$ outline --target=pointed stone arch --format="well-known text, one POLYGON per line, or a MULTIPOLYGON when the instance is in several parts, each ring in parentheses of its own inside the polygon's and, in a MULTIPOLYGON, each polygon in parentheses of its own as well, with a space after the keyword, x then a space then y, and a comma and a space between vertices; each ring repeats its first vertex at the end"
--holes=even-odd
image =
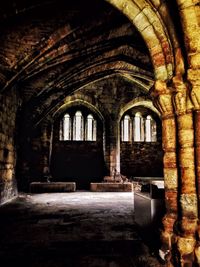
POLYGON ((126 16, 127 16, 134 26, 135 26, 142 36, 149 50, 154 68, 155 78, 157 80, 163 80, 163 81, 171 79, 173 75, 174 65, 174 59, 172 45, 166 28, 158 12, 149 2, 145 0, 141 1, 131 0, 105 0, 122 12, 126 16))
POLYGON ((136 98, 131 101, 121 108, 118 119, 118 121, 120 121, 124 113, 128 110, 134 107, 139 106, 143 106, 151 110, 155 113, 160 117, 161 117, 161 115, 159 111, 157 109, 153 104, 152 101, 143 97, 140 97, 136 98))

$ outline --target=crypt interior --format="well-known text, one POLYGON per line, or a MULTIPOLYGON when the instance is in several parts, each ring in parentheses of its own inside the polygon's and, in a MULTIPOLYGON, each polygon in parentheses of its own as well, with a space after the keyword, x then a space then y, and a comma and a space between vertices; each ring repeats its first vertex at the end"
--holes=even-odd
POLYGON ((75 0, 71 1, 57 0, 31 1, 15 0, 8 0, 0 4, 0 266, 7 267, 18 263, 22 266, 41 267, 79 267, 174 266, 188 267, 200 266, 200 49, 200 0, 75 0))

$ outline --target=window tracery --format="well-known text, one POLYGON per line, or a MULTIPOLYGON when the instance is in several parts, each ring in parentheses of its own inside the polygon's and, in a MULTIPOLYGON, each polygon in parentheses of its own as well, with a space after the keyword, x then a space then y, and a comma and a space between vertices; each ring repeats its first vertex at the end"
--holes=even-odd
POLYGON ((132 136, 134 142, 156 142, 157 140, 157 129, 155 120, 153 119, 151 115, 147 115, 145 118, 140 112, 136 112, 134 116, 129 116, 131 115, 126 114, 121 121, 121 140, 124 142, 129 142, 132 140, 132 136))
POLYGON ((60 123, 59 136, 59 140, 62 141, 72 141, 70 140, 77 141, 96 141, 97 135, 97 122, 93 115, 91 113, 86 116, 79 110, 78 110, 74 113, 76 114, 65 113, 65 114, 61 120, 60 123))

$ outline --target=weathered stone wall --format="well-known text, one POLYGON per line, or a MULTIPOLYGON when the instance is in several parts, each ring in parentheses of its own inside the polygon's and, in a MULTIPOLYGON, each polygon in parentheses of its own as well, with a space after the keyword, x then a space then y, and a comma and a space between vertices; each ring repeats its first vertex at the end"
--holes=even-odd
POLYGON ((120 148, 121 153, 120 160, 121 169, 121 173, 130 177, 135 176, 150 177, 148 176, 159 177, 163 177, 163 160, 162 137, 161 121, 157 114, 151 110, 143 106, 138 106, 132 108, 126 112, 130 117, 133 123, 134 118, 136 113, 139 111, 143 118, 146 118, 149 114, 153 118, 156 124, 156 142, 134 142, 133 140, 129 142, 125 142, 121 141, 120 148))
POLYGON ((17 188, 15 176, 16 153, 15 138, 15 123, 17 107, 18 99, 17 101, 17 96, 15 91, 10 91, 4 95, 0 95, 0 204, 1 204, 16 196, 17 194, 17 188))
MULTIPOLYGON (((26 130, 18 132, 18 148, 17 153, 18 151, 17 164, 17 171, 18 189, 21 191, 29 191, 29 184, 33 181, 43 181, 45 176, 49 174, 49 161, 51 145, 51 138, 52 132, 51 125, 48 121, 44 121, 40 126, 26 130)), ((24 121, 20 122, 23 126, 24 121)))
MULTIPOLYGON (((96 144, 81 142, 70 142, 59 142, 59 118, 55 119, 53 114, 49 114, 48 118, 46 118, 36 127, 30 124, 26 131, 20 131, 18 138, 20 144, 18 148, 18 152, 17 173, 19 190, 24 191, 28 191, 30 182, 35 181, 40 181, 44 180, 47 174, 53 175, 53 180, 69 180, 76 179, 79 184, 78 177, 85 177, 87 181, 85 184, 96 179, 101 182, 104 175, 109 175, 114 159, 116 151, 117 135, 116 131, 119 117, 119 113, 123 106, 130 101, 140 96, 144 99, 150 101, 145 92, 125 81, 119 75, 115 75, 107 79, 97 82, 83 88, 65 99, 65 101, 59 105, 64 106, 61 110, 60 117, 65 112, 67 103, 73 103, 72 108, 81 107, 82 112, 94 107, 93 113, 97 112, 99 120, 97 124, 97 132, 98 136, 96 144), (55 121, 53 133, 52 122, 53 117, 55 121), (50 159, 51 157, 51 167, 49 171, 50 159), (77 168, 77 162, 80 164, 80 168, 77 168), (84 171, 79 171, 83 168, 81 166, 84 166, 84 171)), ((24 124, 29 124, 29 113, 24 109, 21 114, 20 127, 22 129, 24 124)))
POLYGON ((158 142, 152 143, 138 142, 134 143, 126 142, 122 142, 121 145, 121 157, 120 161, 121 167, 121 173, 129 177, 147 177, 151 176, 156 177, 163 177, 163 157, 162 144, 158 142))
POLYGON ((105 172, 103 149, 103 132, 101 123, 97 121, 97 142, 85 142, 79 141, 75 142, 69 141, 59 141, 59 134, 60 116, 55 122, 46 120, 41 123, 38 127, 33 127, 27 131, 21 131, 19 136, 20 140, 20 144, 18 148, 17 175, 19 190, 27 192, 29 191, 30 183, 36 181, 47 181, 47 177, 50 177, 50 181, 73 181, 77 183, 77 188, 82 189, 89 189, 89 182, 102 181, 105 172))
MULTIPOLYGON (((86 101, 88 101, 96 107, 100 111, 104 118, 105 122, 105 161, 107 173, 106 175, 111 175, 113 168, 117 169, 117 171, 120 171, 120 165, 119 160, 120 155, 119 151, 120 129, 119 124, 120 116, 123 115, 123 111, 125 106, 129 105, 130 112, 134 112, 141 111, 145 115, 151 115, 158 120, 158 116, 150 109, 146 108, 143 106, 138 106, 132 109, 132 101, 138 102, 145 101, 151 102, 146 90, 142 90, 139 86, 131 84, 130 80, 125 80, 119 75, 115 74, 107 78, 88 85, 83 88, 78 92, 77 97, 82 97, 86 101)), ((72 99, 67 100, 72 102, 72 99)), ((76 97, 76 94, 73 95, 76 97)))
POLYGON ((87 141, 59 141, 59 127, 60 123, 59 119, 54 123, 53 138, 51 159, 50 172, 54 181, 67 181, 76 182, 77 189, 89 189, 90 182, 101 182, 105 173, 105 165, 103 151, 103 132, 101 123, 98 119, 97 124, 97 141, 93 142, 87 141))
POLYGON ((54 181, 63 181, 76 182, 77 189, 89 189, 90 182, 101 182, 105 174, 104 169, 103 146, 95 142, 73 141, 62 141, 54 143, 53 147, 51 163, 51 173, 54 181))

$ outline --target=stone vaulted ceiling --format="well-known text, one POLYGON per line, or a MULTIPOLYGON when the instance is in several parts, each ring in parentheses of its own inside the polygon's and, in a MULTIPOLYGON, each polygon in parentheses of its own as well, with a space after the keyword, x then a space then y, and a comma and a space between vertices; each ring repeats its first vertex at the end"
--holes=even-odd
POLYGON ((76 90, 89 84, 114 74, 124 77, 133 83, 148 91, 153 83, 154 72, 148 50, 142 38, 136 29, 132 25, 127 18, 109 4, 104 1, 47 1, 42 3, 35 1, 30 2, 29 4, 21 1, 8 1, 3 7, 0 12, 1 23, 0 30, 0 80, 1 90, 5 92, 14 86, 19 90, 25 110, 29 112, 29 119, 36 123, 58 105, 67 96, 76 90))

